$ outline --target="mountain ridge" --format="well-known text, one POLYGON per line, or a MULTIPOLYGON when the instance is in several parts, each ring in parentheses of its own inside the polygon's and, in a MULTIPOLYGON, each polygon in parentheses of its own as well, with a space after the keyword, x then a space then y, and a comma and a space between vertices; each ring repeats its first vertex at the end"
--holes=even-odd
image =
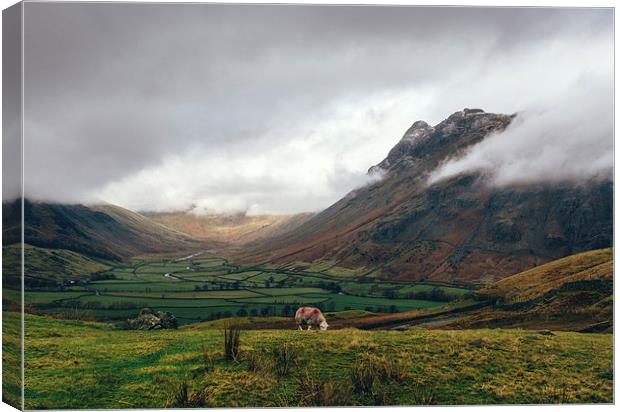
MULTIPOLYGON (((204 248, 205 244, 192 238, 187 235, 157 223, 140 214, 115 205, 105 204, 87 206, 80 204, 65 204, 34 202, 27 199, 24 202, 24 242, 37 247, 56 249, 64 249, 90 256, 104 259, 119 260, 142 254, 204 248)), ((3 238, 5 245, 21 242, 20 226, 14 223, 20 221, 21 209, 21 202, 3 203, 3 238)))
POLYGON ((248 216, 244 214, 220 214, 198 215, 186 212, 168 212, 164 213, 147 213, 143 214, 153 221, 203 241, 212 241, 224 243, 231 246, 244 246, 250 244, 256 244, 268 238, 294 229, 303 223, 313 215, 312 213, 302 213, 291 215, 264 215, 248 216))
POLYGON ((498 188, 486 184, 485 176, 478 172, 466 173, 429 184, 427 180, 431 172, 448 160, 463 155, 466 150, 491 135, 505 130, 516 115, 486 113, 480 109, 463 109, 433 127, 422 121, 415 121, 383 161, 369 169, 369 173, 384 172, 382 180, 353 191, 291 232, 272 240, 255 250, 250 258, 279 261, 331 259, 346 267, 367 267, 372 276, 401 280, 428 280, 473 283, 485 283, 573 253, 611 245, 613 184, 607 180, 593 180, 585 184, 561 183, 531 183, 498 188))

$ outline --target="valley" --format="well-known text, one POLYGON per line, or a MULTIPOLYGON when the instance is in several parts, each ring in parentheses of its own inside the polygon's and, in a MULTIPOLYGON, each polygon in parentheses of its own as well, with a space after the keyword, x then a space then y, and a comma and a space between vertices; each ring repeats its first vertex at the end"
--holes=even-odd
MULTIPOLYGON (((36 281, 48 287, 26 290, 25 300, 31 311, 40 313, 59 314, 68 318, 93 319, 119 321, 136 314, 143 307, 172 312, 182 324, 222 318, 250 316, 291 316, 300 305, 312 305, 329 312, 349 310, 384 313, 439 307, 471 293, 470 289, 439 284, 381 282, 371 277, 359 278, 356 272, 338 267, 329 262, 309 264, 265 265, 237 265, 222 257, 202 252, 170 259, 134 260, 126 264, 100 263, 96 272, 82 278, 69 276, 50 284, 50 277, 29 277, 30 282, 36 281)), ((16 292, 6 291, 4 299, 9 304, 14 303, 16 292)), ((42 253, 49 251, 29 246, 29 251, 36 250, 42 253)), ((75 253, 64 252, 69 257, 75 253)))

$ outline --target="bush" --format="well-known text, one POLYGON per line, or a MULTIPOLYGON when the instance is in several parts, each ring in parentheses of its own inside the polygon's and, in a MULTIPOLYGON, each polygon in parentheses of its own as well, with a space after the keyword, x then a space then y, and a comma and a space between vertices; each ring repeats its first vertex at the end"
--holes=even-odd
POLYGON ((238 325, 227 325, 224 330, 224 356, 225 360, 230 361, 237 361, 239 358, 239 350, 240 334, 240 330, 238 325))
POLYGON ((111 280, 118 279, 117 276, 112 273, 96 272, 91 274, 90 273, 89 280, 92 281, 111 280))
POLYGON ((435 286, 432 290, 428 291, 411 292, 405 295, 407 298, 412 299, 427 300, 431 301, 446 302, 450 302, 459 299, 458 295, 448 293, 443 289, 435 286))

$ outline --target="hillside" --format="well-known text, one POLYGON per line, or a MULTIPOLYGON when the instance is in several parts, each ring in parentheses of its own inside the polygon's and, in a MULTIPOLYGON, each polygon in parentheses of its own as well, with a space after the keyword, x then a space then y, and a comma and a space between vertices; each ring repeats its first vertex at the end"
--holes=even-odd
POLYGON ((313 215, 309 213, 293 215, 268 215, 248 216, 244 214, 219 214, 199 215, 182 212, 174 213, 150 213, 144 214, 155 222, 191 236, 196 239, 225 243, 229 245, 245 245, 259 242, 295 229, 309 219, 313 215))
MULTIPOLYGON (((613 340, 611 335, 559 332, 553 336, 544 336, 534 331, 496 330, 440 331, 417 329, 402 332, 347 329, 323 332, 303 332, 292 330, 241 331, 239 363, 223 360, 223 335, 221 329, 202 328, 199 323, 174 330, 136 331, 117 330, 108 324, 50 319, 26 314, 25 321, 29 349, 26 353, 26 409, 208 407, 253 407, 345 405, 409 405, 584 403, 613 403, 613 340), (284 349, 294 361, 276 361, 284 349), (322 348, 313 356, 307 348, 322 348)), ((15 346, 19 342, 6 339, 5 368, 17 363, 15 346)), ((7 383, 4 398, 13 404, 18 396, 7 383)), ((4 313, 3 317, 10 321, 20 314, 4 313)))
POLYGON ((499 281, 480 291, 481 295, 496 299, 506 303, 521 302, 540 298, 552 291, 562 289, 567 290, 573 288, 569 285, 603 284, 607 283, 610 288, 613 282, 613 249, 607 248, 582 253, 557 260, 499 281))
MULTIPOLYGON (((93 273, 106 270, 110 267, 105 264, 75 252, 61 249, 45 249, 26 244, 24 248, 24 258, 25 283, 26 287, 47 287, 52 286, 56 287, 58 282, 88 278, 93 273)), ((21 250, 18 244, 3 247, 3 285, 18 289, 21 284, 20 267, 21 250)))
POLYGON ((460 175, 428 186, 428 175, 447 159, 460 156, 468 148, 494 133, 500 133, 511 123, 511 116, 466 109, 452 115, 434 127, 422 121, 415 122, 384 160, 370 169, 369 173, 381 172, 385 178, 373 184, 353 191, 332 206, 314 216, 296 229, 258 247, 247 259, 280 262, 330 260, 344 267, 363 268, 381 278, 401 280, 426 280, 459 283, 488 283, 562 257, 584 251, 610 246, 612 241, 613 184, 608 180, 593 180, 586 183, 524 184, 497 188, 485 183, 485 176, 475 173, 460 175))
MULTIPOLYGON (((174 230, 157 223, 137 213, 112 205, 99 205, 93 206, 54 204, 26 201, 24 207, 24 230, 25 242, 34 246, 45 248, 70 250, 84 255, 107 259, 119 260, 139 254, 204 248, 204 244, 174 230)), ((3 222, 9 223, 15 221, 14 217, 19 214, 19 203, 3 205, 3 222)), ((6 244, 18 243, 20 238, 19 228, 10 228, 3 233, 6 244)))
POLYGON ((556 330, 567 330, 600 332, 613 330, 613 250, 609 248, 573 255, 509 277, 479 291, 481 299, 493 302, 493 305, 470 313, 452 323, 445 324, 446 328, 509 327, 538 328, 543 327, 556 330))

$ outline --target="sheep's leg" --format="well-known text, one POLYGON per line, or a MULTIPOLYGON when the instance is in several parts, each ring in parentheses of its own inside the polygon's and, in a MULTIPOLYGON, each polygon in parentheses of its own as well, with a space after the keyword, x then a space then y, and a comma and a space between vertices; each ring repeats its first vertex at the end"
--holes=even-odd
POLYGON ((298 326, 299 331, 300 330, 304 330, 303 329, 301 325, 300 323, 298 326))
POLYGON ((311 330, 311 326, 309 323, 307 330, 310 331, 311 330))

